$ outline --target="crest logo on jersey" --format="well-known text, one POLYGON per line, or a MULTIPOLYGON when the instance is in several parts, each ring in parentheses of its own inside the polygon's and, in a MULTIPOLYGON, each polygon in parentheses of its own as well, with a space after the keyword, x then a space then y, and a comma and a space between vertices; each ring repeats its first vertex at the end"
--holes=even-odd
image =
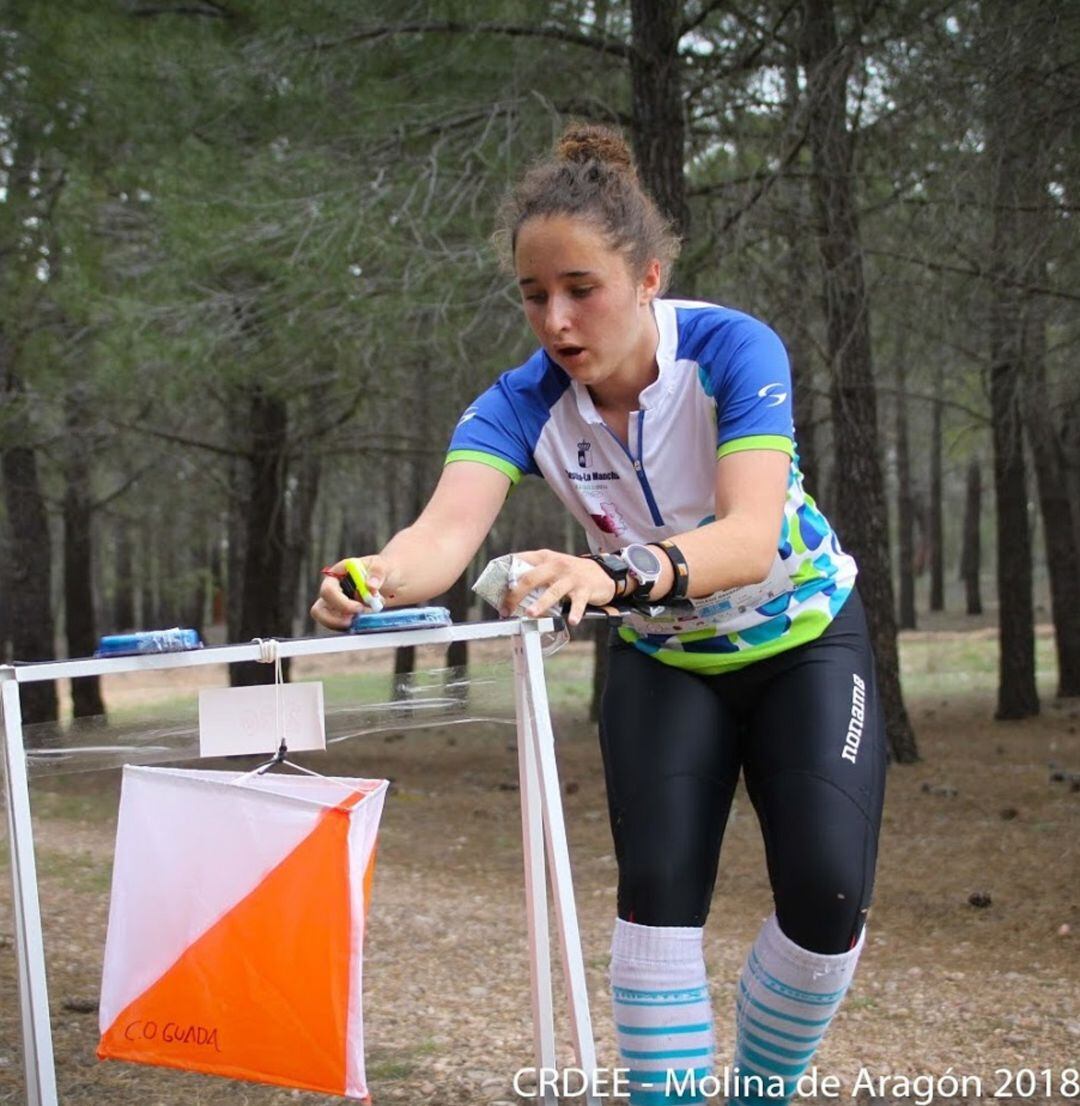
POLYGON ((766 385, 758 390, 757 395, 770 401, 770 406, 780 406, 787 398, 787 392, 773 392, 773 389, 783 388, 782 382, 775 382, 766 385))
POLYGON ((579 467, 585 469, 591 468, 593 463, 591 455, 591 443, 585 439, 577 443, 577 458, 579 467))

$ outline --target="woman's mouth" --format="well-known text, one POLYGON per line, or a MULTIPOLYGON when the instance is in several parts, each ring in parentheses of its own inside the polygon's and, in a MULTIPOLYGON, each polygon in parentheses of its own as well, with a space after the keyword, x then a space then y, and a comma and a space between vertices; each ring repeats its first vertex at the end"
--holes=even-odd
POLYGON ((556 352, 559 360, 567 364, 577 364, 586 352, 584 347, 572 345, 561 346, 556 348, 556 352))

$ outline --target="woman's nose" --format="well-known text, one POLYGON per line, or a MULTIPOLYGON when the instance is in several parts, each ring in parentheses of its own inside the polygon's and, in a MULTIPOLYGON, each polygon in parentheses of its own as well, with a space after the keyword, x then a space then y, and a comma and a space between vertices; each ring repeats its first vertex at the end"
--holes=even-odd
POLYGON ((553 296, 549 301, 545 321, 546 328, 550 334, 556 335, 567 329, 569 321, 569 314, 567 302, 561 296, 553 296))

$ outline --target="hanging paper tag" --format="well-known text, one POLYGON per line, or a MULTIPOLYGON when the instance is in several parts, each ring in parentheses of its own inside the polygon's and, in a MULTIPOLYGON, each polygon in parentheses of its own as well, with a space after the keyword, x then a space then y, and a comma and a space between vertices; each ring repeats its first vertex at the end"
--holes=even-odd
POLYGON ((274 754, 278 748, 281 737, 278 720, 278 694, 284 723, 284 734, 289 752, 326 749, 322 682, 283 683, 278 689, 274 684, 245 687, 203 689, 199 696, 200 755, 205 758, 243 754, 274 754))

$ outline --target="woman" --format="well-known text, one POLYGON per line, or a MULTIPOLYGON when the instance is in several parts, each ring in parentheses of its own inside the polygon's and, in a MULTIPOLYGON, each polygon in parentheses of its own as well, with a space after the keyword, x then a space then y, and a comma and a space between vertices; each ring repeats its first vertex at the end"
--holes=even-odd
MULTIPOLYGON (((641 185, 622 137, 604 128, 570 125, 550 158, 528 171, 502 210, 501 229, 529 323, 541 347, 526 363, 502 376, 461 416, 439 484, 420 518, 366 561, 369 578, 390 604, 412 605, 444 592, 465 569, 487 534, 512 484, 527 472, 542 475, 589 535, 589 556, 542 550, 519 554, 533 566, 506 599, 510 611, 535 588, 545 589, 529 610, 534 616, 565 599, 574 625, 588 604, 633 603, 612 647, 600 732, 619 879, 611 971, 617 1038, 635 1103, 702 1102, 701 1094, 673 1089, 710 1071, 714 1037, 701 943, 725 824, 740 769, 761 823, 775 905, 751 950, 738 989, 736 1062, 742 1089, 791 1094, 853 977, 871 894, 884 781, 883 729, 865 620, 854 584, 856 568, 803 488, 794 446, 787 356, 776 334, 754 318, 714 305, 660 299, 680 247, 641 185)), ((359 608, 328 578, 311 613, 326 626, 344 629, 359 608)))

